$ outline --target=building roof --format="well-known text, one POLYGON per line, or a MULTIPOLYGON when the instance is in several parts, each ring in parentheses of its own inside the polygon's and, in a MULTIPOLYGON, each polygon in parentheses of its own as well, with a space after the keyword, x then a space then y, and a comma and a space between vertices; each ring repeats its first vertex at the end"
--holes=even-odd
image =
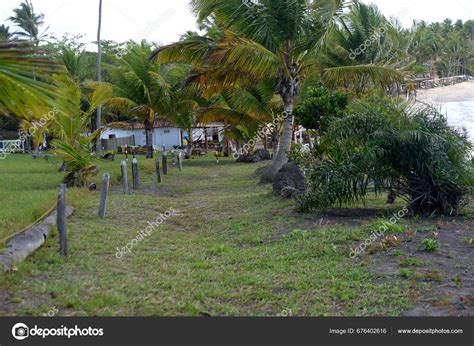
MULTIPOLYGON (((117 128, 129 130, 133 130, 137 129, 138 130, 145 129, 144 123, 142 122, 126 123, 128 122, 115 122, 105 125, 109 128, 117 128)), ((166 118, 164 117, 157 117, 154 122, 153 127, 154 128, 176 128, 176 126, 166 118)))

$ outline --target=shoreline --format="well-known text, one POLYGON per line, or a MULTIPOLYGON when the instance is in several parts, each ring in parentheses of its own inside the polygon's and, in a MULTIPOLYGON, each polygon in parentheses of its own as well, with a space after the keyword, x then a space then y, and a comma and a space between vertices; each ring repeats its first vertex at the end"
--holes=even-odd
POLYGON ((453 102, 474 101, 474 79, 469 81, 463 82, 458 84, 441 87, 430 89, 423 89, 417 91, 416 101, 418 101, 435 104, 453 102))

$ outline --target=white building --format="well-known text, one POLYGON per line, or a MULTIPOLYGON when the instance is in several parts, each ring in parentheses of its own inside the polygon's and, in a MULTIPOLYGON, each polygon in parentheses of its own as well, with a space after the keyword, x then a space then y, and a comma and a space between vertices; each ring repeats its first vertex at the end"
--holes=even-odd
MULTIPOLYGON (((173 149, 174 146, 180 146, 183 144, 182 139, 182 130, 176 127, 165 118, 157 118, 154 123, 153 128, 153 143, 155 150, 161 149, 164 145, 167 150, 173 149)), ((125 127, 121 127, 116 123, 112 123, 108 125, 106 130, 102 133, 101 138, 106 140, 113 139, 121 139, 133 137, 133 145, 138 146, 146 146, 146 135, 145 128, 143 123, 135 123, 129 124, 125 127)))
MULTIPOLYGON (((120 123, 112 123, 107 125, 106 129, 101 136, 101 140, 111 140, 119 145, 127 144, 137 146, 146 146, 146 135, 145 128, 143 123, 133 123, 124 125, 120 123)), ((168 151, 174 147, 178 147, 188 144, 184 139, 189 139, 188 131, 176 127, 164 117, 160 117, 155 120, 153 128, 153 144, 155 150, 162 149, 164 145, 168 151)), ((209 142, 223 142, 224 125, 220 123, 211 123, 206 125, 199 124, 197 128, 193 129, 193 140, 204 142, 206 132, 209 142)), ((116 148, 111 149, 116 151, 116 148)))

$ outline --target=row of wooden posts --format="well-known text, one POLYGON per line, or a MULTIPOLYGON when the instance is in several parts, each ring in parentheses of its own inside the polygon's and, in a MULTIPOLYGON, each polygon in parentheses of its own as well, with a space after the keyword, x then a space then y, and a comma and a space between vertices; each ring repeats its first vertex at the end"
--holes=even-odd
MULTIPOLYGON (((65 256, 68 254, 67 235, 67 230, 66 215, 67 211, 66 192, 66 184, 61 184, 59 187, 59 191, 57 203, 57 226, 59 234, 60 251, 61 255, 65 256)), ((98 216, 102 219, 105 217, 110 183, 110 173, 104 173, 101 186, 99 206, 98 216)), ((162 157, 161 168, 159 159, 156 160, 156 171, 158 184, 163 182, 162 175, 168 175, 168 163, 166 151, 163 151, 162 157)), ((121 169, 123 193, 126 195, 130 195, 130 189, 128 180, 127 161, 121 161, 121 169)), ((139 182, 139 176, 138 161, 135 157, 132 161, 132 186, 133 190, 138 190, 139 182)), ((178 155, 178 166, 180 173, 183 169, 183 159, 180 152, 178 155)))

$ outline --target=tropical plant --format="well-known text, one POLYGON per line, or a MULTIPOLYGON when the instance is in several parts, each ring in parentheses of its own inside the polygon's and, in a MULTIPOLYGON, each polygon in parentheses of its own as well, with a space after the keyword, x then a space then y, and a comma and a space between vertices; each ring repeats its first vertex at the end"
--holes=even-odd
POLYGON ((325 209, 336 203, 342 204, 364 199, 372 189, 379 193, 387 189, 392 189, 407 202, 413 212, 433 214, 458 214, 469 189, 473 184, 474 179, 468 164, 468 158, 472 148, 465 136, 448 126, 446 118, 430 106, 419 107, 411 106, 402 101, 374 98, 355 102, 346 116, 334 122, 322 140, 321 146, 326 149, 318 152, 318 162, 309 168, 310 191, 301 204, 302 210, 325 209))
MULTIPOLYGON (((99 0, 99 14, 98 21, 97 42, 98 48, 97 71, 97 80, 99 83, 102 82, 102 44, 101 39, 102 17, 102 0, 99 0)), ((102 127, 102 108, 100 105, 97 110, 96 117, 96 128, 99 129, 102 127)), ((99 155, 102 151, 102 146, 99 140, 96 144, 96 151, 99 155)))
POLYGON ((46 37, 46 33, 47 29, 42 33, 39 32, 40 28, 44 23, 44 15, 35 13, 33 5, 31 0, 24 0, 19 7, 13 10, 14 14, 13 16, 9 17, 9 20, 19 27, 23 31, 19 31, 16 33, 19 37, 23 37, 28 39, 37 45, 46 37))
MULTIPOLYGON (((310 1, 304 0, 262 0, 257 2, 237 0, 193 0, 192 5, 200 20, 214 23, 218 30, 214 30, 212 35, 200 37, 193 36, 155 51, 152 57, 162 62, 180 61, 196 66, 194 77, 189 81, 210 92, 219 93, 225 90, 238 87, 244 89, 265 80, 274 85, 274 90, 281 98, 287 116, 283 124, 283 129, 278 152, 272 165, 262 177, 263 182, 272 180, 276 173, 287 160, 287 153, 291 145, 294 119, 293 114, 294 103, 301 87, 306 78, 320 72, 317 67, 322 48, 336 25, 335 19, 341 14, 345 2, 338 0, 310 1)), ((373 63, 367 66, 356 66, 349 71, 356 75, 363 75, 376 83, 391 82, 402 78, 399 72, 386 67, 377 68, 373 63)), ((336 79, 349 70, 328 72, 328 79, 336 79)))
POLYGON ((0 42, 0 113, 9 114, 22 119, 30 120, 38 118, 47 113, 53 108, 58 98, 58 90, 51 82, 51 75, 58 72, 59 67, 44 56, 37 56, 34 48, 29 42, 21 41, 12 41, 8 42, 0 42))
POLYGON ((92 91, 88 94, 84 94, 79 84, 68 76, 64 74, 56 76, 56 81, 63 97, 61 102, 57 105, 57 114, 49 124, 48 130, 55 139, 52 144, 58 154, 64 161, 67 173, 64 182, 70 186, 82 186, 86 185, 92 175, 97 174, 97 168, 93 163, 93 158, 92 154, 94 141, 99 140, 102 129, 97 130, 91 134, 87 135, 91 120, 94 113, 98 106, 103 105, 106 101, 112 97, 112 87, 107 84, 92 83, 86 87, 92 91), (83 100, 88 106, 87 110, 82 110, 83 100))
POLYGON ((3 24, 1 25, 0 26, 0 42, 3 41, 8 41, 12 39, 14 37, 15 33, 10 32, 10 28, 8 27, 3 24))
POLYGON ((323 131, 331 124, 334 117, 337 118, 343 115, 344 111, 348 104, 349 100, 348 94, 337 91, 333 92, 322 86, 318 87, 313 87, 309 89, 300 97, 300 101, 295 108, 295 117, 297 123, 308 129, 323 131))
POLYGON ((180 91, 184 77, 186 76, 187 71, 186 67, 181 64, 161 64, 151 61, 149 57, 152 51, 152 46, 148 43, 144 41, 140 44, 130 43, 127 53, 121 59, 117 59, 117 66, 109 66, 110 71, 115 91, 115 96, 107 102, 107 106, 111 109, 126 112, 143 122, 145 127, 146 135, 147 158, 152 158, 154 149, 153 144, 153 126, 155 118, 159 115, 164 116, 171 114, 176 105, 173 105, 173 93, 180 91))

